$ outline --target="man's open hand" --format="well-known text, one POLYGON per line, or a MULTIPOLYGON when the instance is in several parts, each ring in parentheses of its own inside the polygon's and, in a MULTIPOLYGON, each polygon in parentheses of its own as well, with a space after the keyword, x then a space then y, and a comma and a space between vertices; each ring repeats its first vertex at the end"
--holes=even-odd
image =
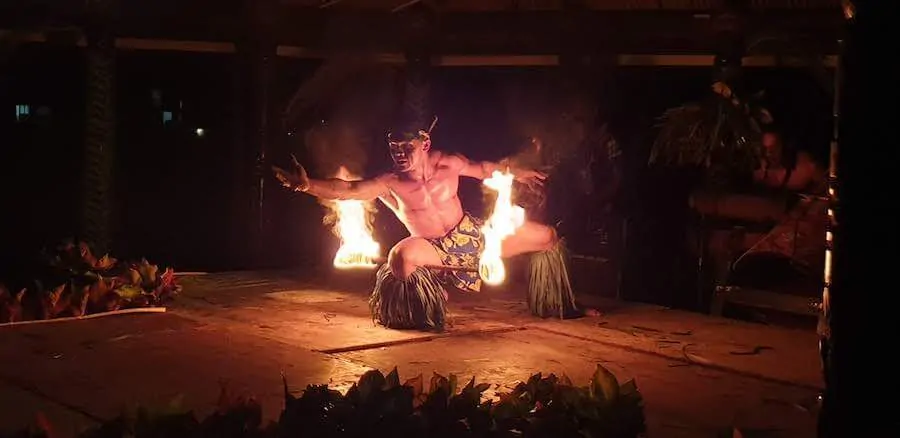
POLYGON ((293 154, 292 153, 291 158, 295 169, 294 172, 290 173, 276 166, 272 166, 275 176, 282 184, 286 188, 296 191, 304 191, 308 190, 310 185, 308 176, 306 171, 293 154))
POLYGON ((538 187, 543 186, 544 182, 548 176, 541 172, 533 170, 521 169, 517 169, 514 174, 516 181, 520 183, 525 184, 530 187, 538 187))

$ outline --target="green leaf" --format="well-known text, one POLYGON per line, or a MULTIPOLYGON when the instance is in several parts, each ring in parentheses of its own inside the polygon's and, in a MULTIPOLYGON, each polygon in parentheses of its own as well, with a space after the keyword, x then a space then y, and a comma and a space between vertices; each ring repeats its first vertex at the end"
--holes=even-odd
POLYGON ((600 402, 606 406, 616 400, 619 396, 619 385, 617 379, 611 372, 598 363, 589 385, 591 398, 600 402))
POLYGON ((463 389, 462 391, 465 392, 474 389, 475 383, 475 377, 473 376, 463 389))
POLYGON ((562 403, 564 407, 569 408, 577 406, 582 398, 582 393, 576 388, 568 386, 558 388, 558 392, 556 398, 560 402, 562 403))
POLYGON ((621 396, 630 396, 639 393, 636 383, 634 379, 631 379, 622 384, 620 388, 619 392, 621 396))
POLYGON ((159 269, 157 265, 152 265, 145 259, 143 259, 137 267, 137 269, 140 274, 142 282, 142 286, 146 288, 154 288, 156 284, 158 277, 158 271, 159 269))
POLYGON ((415 377, 407 380, 402 386, 410 387, 413 391, 414 398, 420 396, 424 391, 424 381, 423 376, 424 375, 420 374, 415 377))
POLYGON ((284 404, 286 408, 290 406, 296 399, 290 392, 288 383, 286 375, 282 369, 281 374, 283 386, 284 400, 284 404))
POLYGON ((480 383, 474 387, 474 391, 479 394, 483 394, 482 393, 490 388, 491 384, 487 383, 480 383))
POLYGON ((128 273, 128 278, 131 285, 136 286, 141 286, 142 280, 141 273, 137 269, 129 268, 128 273))
POLYGON ((431 381, 429 393, 433 393, 442 388, 449 397, 450 393, 450 384, 449 380, 445 377, 434 372, 431 381))
POLYGON ((399 374, 396 365, 389 374, 385 378, 385 384, 383 388, 385 390, 389 390, 400 386, 399 374))
POLYGON ((458 385, 458 378, 459 377, 454 374, 450 374, 449 377, 448 395, 451 396, 455 395, 457 391, 458 385))
POLYGON ((423 376, 424 375, 420 374, 413 378, 406 381, 403 386, 411 389, 412 394, 413 402, 413 407, 416 408, 426 401, 428 395, 424 391, 424 381, 423 376))
POLYGON ((136 298, 144 293, 143 289, 138 286, 130 285, 122 285, 117 288, 113 291, 121 297, 130 300, 136 298))
POLYGON ((361 400, 363 402, 367 401, 374 394, 381 390, 385 386, 386 380, 383 374, 377 370, 369 370, 361 376, 357 385, 361 400))

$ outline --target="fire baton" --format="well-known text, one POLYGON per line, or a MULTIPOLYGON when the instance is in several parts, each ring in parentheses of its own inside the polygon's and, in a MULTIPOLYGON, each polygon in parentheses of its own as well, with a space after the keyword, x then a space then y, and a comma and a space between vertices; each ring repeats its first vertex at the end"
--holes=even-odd
MULTIPOLYGON (((423 265, 422 267, 429 270, 446 271, 471 272, 479 273, 479 269, 475 267, 450 266, 446 265, 423 265)), ((382 263, 386 262, 385 257, 378 257, 373 259, 377 263, 382 263)))
POLYGON ((424 265, 423 267, 431 270, 448 271, 471 272, 479 272, 479 268, 465 267, 457 266, 435 265, 424 265))

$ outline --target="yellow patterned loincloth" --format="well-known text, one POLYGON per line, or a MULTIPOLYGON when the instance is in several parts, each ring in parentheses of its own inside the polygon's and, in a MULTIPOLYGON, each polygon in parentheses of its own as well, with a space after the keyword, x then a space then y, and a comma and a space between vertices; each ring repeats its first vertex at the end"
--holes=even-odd
POLYGON ((474 269, 474 271, 446 271, 443 275, 443 279, 450 282, 455 288, 476 292, 480 291, 481 280, 477 271, 480 255, 484 247, 484 237, 481 232, 482 222, 466 212, 459 223, 443 237, 428 240, 434 247, 445 266, 462 267, 474 269))

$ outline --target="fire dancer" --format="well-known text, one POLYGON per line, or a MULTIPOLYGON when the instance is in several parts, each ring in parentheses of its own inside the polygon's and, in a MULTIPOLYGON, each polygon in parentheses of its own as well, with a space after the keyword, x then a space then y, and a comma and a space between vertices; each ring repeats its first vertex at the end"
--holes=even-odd
MULTIPOLYGON (((339 179, 310 179, 302 165, 293 159, 295 170, 292 174, 274 166, 275 175, 286 188, 321 198, 335 200, 381 200, 407 228, 410 236, 400 241, 390 250, 387 263, 378 270, 375 287, 370 298, 370 308, 376 321, 389 328, 404 329, 442 329, 445 322, 447 294, 443 284, 474 293, 480 290, 482 281, 478 274, 479 258, 485 246, 485 237, 482 233, 482 221, 465 211, 458 196, 459 177, 467 177, 483 180, 491 177, 494 171, 505 171, 507 167, 499 163, 470 161, 465 156, 433 150, 429 131, 406 132, 399 138, 388 135, 390 153, 394 163, 394 171, 368 180, 350 181, 339 179)), ((537 316, 573 317, 579 315, 569 281, 563 243, 551 227, 526 220, 514 233, 503 240, 501 253, 504 258, 532 253, 528 294, 529 309, 537 316)), ((547 175, 530 169, 513 169, 514 179, 529 186, 542 185, 547 175)))

